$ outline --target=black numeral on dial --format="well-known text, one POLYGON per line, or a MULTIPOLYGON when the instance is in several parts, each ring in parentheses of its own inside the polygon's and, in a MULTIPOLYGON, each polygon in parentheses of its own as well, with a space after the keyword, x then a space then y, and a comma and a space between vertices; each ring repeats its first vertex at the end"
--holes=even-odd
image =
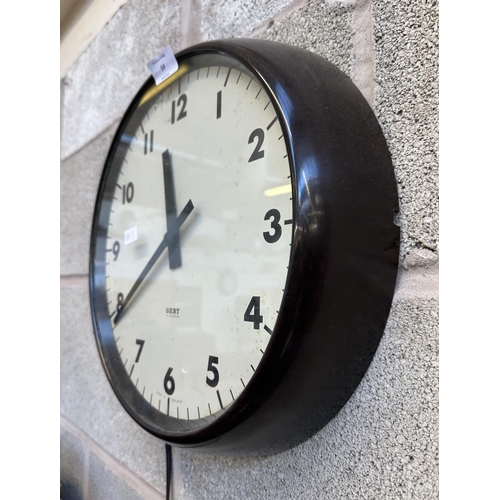
POLYGON ((281 215, 278 209, 270 209, 265 215, 264 220, 268 220, 272 218, 271 227, 274 231, 272 235, 270 232, 264 232, 263 234, 265 241, 269 243, 273 243, 277 242, 280 238, 282 233, 282 228, 279 223, 281 215))
POLYGON ((263 323, 263 318, 260 314, 260 297, 256 296, 253 296, 245 312, 244 317, 244 321, 252 322, 254 326, 254 329, 259 329, 261 323, 263 323), (251 313, 253 309, 253 314, 251 313))
MULTIPOLYGON (((151 130, 150 135, 150 141, 149 148, 149 152, 152 152, 154 147, 154 130, 151 130)), ((145 133, 144 140, 144 155, 147 155, 148 153, 148 133, 145 133)))
POLYGON ((112 248, 112 251, 114 255, 114 261, 116 261, 118 257, 120 250, 120 245, 119 241, 115 241, 112 248))
POLYGON ((248 142, 248 144, 253 143, 257 138, 257 143, 253 152, 248 161, 251 162, 259 159, 264 157, 264 152, 265 151, 261 150, 264 140, 265 133, 264 133, 263 129, 259 128, 253 131, 250 135, 248 142))
POLYGON ((219 91, 217 94, 217 106, 216 119, 222 118, 221 117, 222 97, 222 91, 219 91))
POLYGON ((119 293, 117 297, 117 304, 116 311, 118 315, 120 313, 123 306, 124 297, 123 293, 119 293))
POLYGON ((183 93, 177 100, 177 104, 176 101, 172 101, 172 106, 171 123, 174 124, 176 120, 175 116, 176 106, 181 108, 179 113, 177 117, 177 121, 181 120, 182 119, 187 116, 186 105, 187 107, 187 96, 183 93))
POLYGON ((207 376, 206 379, 206 383, 211 387, 215 387, 218 385, 219 381, 219 373, 215 365, 218 364, 218 357, 214 356, 209 356, 207 371, 212 373, 213 374, 213 378, 212 379, 207 376))
POLYGON ((134 195, 134 186, 132 182, 127 183, 129 184, 123 185, 122 190, 122 200, 123 204, 130 203, 132 202, 134 195))
POLYGON ((140 339, 136 339, 136 344, 139 345, 139 349, 135 360, 136 363, 139 362, 139 361, 142 351, 145 341, 140 339))
POLYGON ((169 367, 164 379, 164 387, 165 391, 168 395, 172 395, 174 393, 175 389, 175 382, 171 374, 173 370, 173 368, 169 367))

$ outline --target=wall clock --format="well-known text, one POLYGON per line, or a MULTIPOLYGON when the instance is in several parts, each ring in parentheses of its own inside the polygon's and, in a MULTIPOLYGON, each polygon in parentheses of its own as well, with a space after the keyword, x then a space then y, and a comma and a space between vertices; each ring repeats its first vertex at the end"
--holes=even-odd
POLYGON ((398 267, 399 229, 393 222, 399 203, 389 151, 374 114, 350 79, 323 58, 295 47, 260 40, 229 40, 200 44, 176 54, 180 70, 157 87, 151 77, 140 90, 123 117, 107 157, 95 205, 90 256, 90 299, 97 344, 108 379, 124 408, 142 427, 171 444, 219 454, 269 454, 287 449, 307 439, 333 418, 352 394, 367 369, 382 336, 392 300, 398 267))

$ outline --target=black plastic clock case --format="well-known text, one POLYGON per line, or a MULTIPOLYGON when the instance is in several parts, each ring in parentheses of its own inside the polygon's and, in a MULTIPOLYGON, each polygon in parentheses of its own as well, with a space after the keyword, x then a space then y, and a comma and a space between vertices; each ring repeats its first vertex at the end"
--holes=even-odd
POLYGON ((291 172, 293 193, 293 235, 289 270, 282 303, 272 337, 256 372, 243 392, 232 405, 210 424, 183 432, 175 431, 174 419, 156 411, 154 425, 141 414, 152 415, 152 408, 139 394, 111 350, 112 339, 103 334, 109 315, 102 301, 102 266, 95 262, 96 239, 104 234, 98 220, 108 168, 119 144, 120 136, 146 90, 155 85, 150 77, 131 103, 118 129, 107 158, 95 208, 90 251, 90 286, 91 308, 98 348, 106 373, 117 396, 131 416, 148 431, 176 446, 193 447, 208 453, 239 455, 262 455, 284 451, 311 437, 337 414, 355 390, 369 366, 383 333, 390 309, 396 281, 399 250, 399 228, 393 223, 398 207, 397 191, 390 155, 380 127, 369 105, 349 78, 325 59, 299 48, 268 41, 239 39, 203 43, 182 51, 176 57, 180 63, 194 54, 222 54, 232 57, 248 68, 264 87, 273 102, 284 132, 291 172))

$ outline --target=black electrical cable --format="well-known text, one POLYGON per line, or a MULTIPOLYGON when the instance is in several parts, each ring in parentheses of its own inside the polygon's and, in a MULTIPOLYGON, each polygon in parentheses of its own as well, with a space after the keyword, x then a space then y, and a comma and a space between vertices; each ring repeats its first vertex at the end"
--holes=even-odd
POLYGON ((166 500, 170 499, 171 482, 172 472, 172 452, 170 444, 166 444, 166 496, 166 500))

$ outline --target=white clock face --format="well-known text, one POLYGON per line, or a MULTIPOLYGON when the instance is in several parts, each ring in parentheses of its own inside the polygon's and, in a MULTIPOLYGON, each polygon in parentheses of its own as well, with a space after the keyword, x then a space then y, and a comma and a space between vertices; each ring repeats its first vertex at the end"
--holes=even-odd
POLYGON ((114 156, 108 163, 108 173, 99 215, 103 245, 96 244, 95 260, 102 260, 102 280, 111 340, 103 345, 113 344, 138 397, 157 411, 180 421, 196 421, 201 427, 209 416, 222 414, 240 395, 256 371, 270 341, 281 305, 289 265, 293 223, 291 177, 286 145, 277 112, 265 89, 253 75, 227 58, 216 56, 217 64, 206 64, 206 56, 198 56, 184 62, 169 85, 150 88, 129 120, 114 156))

